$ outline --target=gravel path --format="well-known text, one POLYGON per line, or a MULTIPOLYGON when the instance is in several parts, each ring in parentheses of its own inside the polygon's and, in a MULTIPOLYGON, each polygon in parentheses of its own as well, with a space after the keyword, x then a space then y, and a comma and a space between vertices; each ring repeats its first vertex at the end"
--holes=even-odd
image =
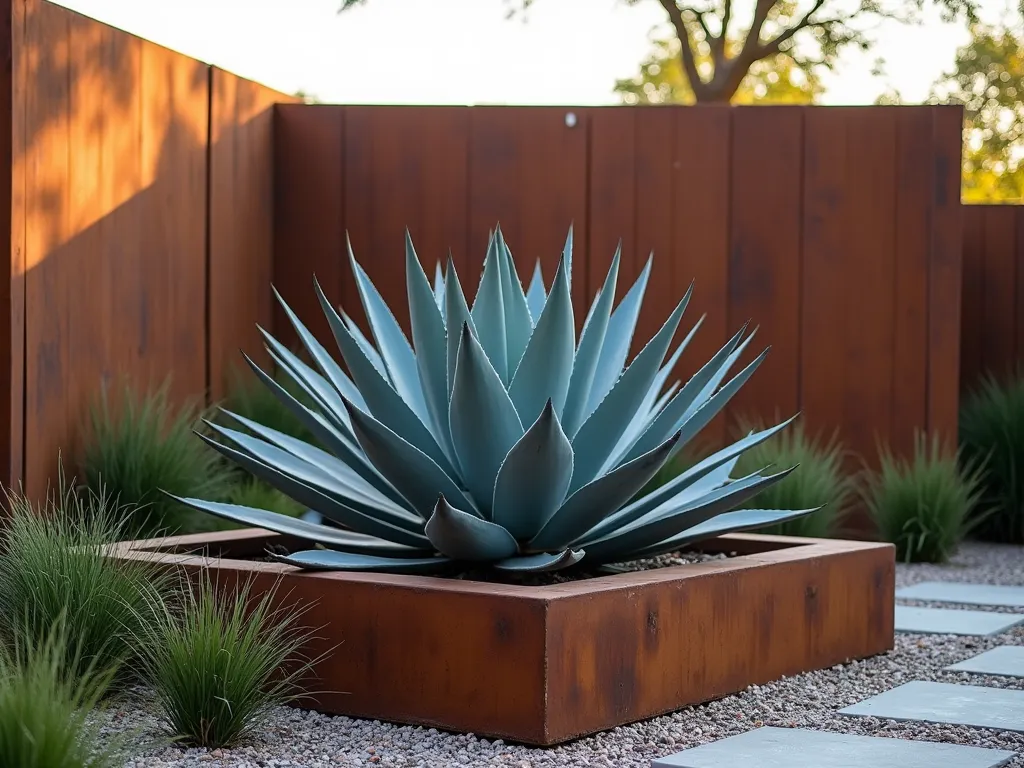
MULTIPOLYGON (((898 635, 895 650, 883 656, 754 687, 731 697, 546 750, 533 749, 462 735, 440 733, 434 730, 333 717, 286 708, 274 712, 272 726, 249 744, 232 750, 213 751, 158 747, 125 763, 125 768, 241 768, 385 766, 440 768, 447 766, 513 766, 517 768, 595 767, 616 768, 649 768, 652 759, 763 725, 816 728, 823 730, 997 747, 1022 753, 1009 764, 1012 768, 1024 768, 1024 734, 1001 733, 982 729, 838 717, 835 711, 913 679, 966 683, 1024 690, 1024 680, 942 672, 942 667, 1002 644, 1024 645, 1024 628, 992 638, 898 635)), ((950 566, 898 566, 898 586, 934 579, 1024 585, 1024 547, 967 544, 950 566)), ((138 729, 144 739, 159 737, 160 721, 149 698, 140 693, 120 702, 105 715, 111 731, 138 729)))

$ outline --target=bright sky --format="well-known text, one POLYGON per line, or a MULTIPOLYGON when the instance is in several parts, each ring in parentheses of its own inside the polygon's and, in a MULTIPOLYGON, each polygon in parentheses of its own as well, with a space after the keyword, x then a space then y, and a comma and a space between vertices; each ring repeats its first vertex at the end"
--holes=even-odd
MULTIPOLYGON (((648 33, 654 25, 664 23, 663 9, 653 0, 629 7, 617 0, 537 0, 526 22, 506 20, 503 0, 374 0, 342 15, 335 13, 340 0, 57 0, 62 5, 288 93, 304 90, 329 103, 475 104, 483 103, 596 105, 619 103, 611 89, 616 79, 633 75, 648 49, 648 33)), ((879 44, 870 55, 847 54, 836 74, 827 79, 826 104, 870 104, 889 82, 910 101, 925 99, 932 82, 951 66, 955 48, 967 38, 964 29, 942 24, 933 12, 922 27, 884 26, 878 31, 879 44), (888 80, 871 77, 872 62, 878 54, 888 59, 888 80)), ((990 14, 1006 7, 1006 0, 982 0, 990 14)))

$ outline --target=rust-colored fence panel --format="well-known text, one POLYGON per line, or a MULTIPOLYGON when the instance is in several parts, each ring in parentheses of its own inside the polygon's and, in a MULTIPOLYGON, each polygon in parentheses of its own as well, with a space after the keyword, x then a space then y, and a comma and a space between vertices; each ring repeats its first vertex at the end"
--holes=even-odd
MULTIPOLYGON (((627 291, 654 250, 654 267, 633 351, 656 331, 693 280, 696 288, 682 333, 706 312, 707 316, 677 371, 688 376, 748 319, 760 329, 744 360, 771 344, 769 358, 729 409, 731 422, 742 416, 770 418, 802 410, 811 429, 838 430, 856 452, 872 456, 878 439, 907 451, 915 428, 955 432, 959 341, 949 335, 958 322, 960 215, 956 200, 959 108, 939 107, 885 108, 537 108, 303 107, 279 107, 277 212, 278 278, 323 334, 307 285, 311 270, 326 270, 331 288, 352 317, 362 320, 344 249, 344 230, 351 234, 357 255, 404 323, 403 231, 408 225, 430 270, 440 252, 450 247, 467 292, 474 292, 488 228, 499 220, 526 279, 539 256, 549 283, 569 222, 575 226, 573 291, 579 317, 600 286, 619 239, 623 247, 618 296, 627 291)), ((704 437, 720 443, 729 424, 719 419, 704 437)))
POLYGON ((126 377, 139 389, 170 379, 173 398, 206 397, 212 373, 218 396, 227 350, 255 349, 253 322, 271 323, 269 288, 273 218, 271 104, 291 98, 212 69, 203 63, 42 0, 16 0, 5 9, 10 24, 11 68, 2 87, 10 87, 11 279, 4 280, 10 323, 4 335, 10 354, 10 378, 4 382, 4 411, 10 414, 3 480, 39 497, 52 482, 59 451, 69 471, 74 471, 90 405, 101 392, 126 377), (217 292, 213 313, 207 312, 209 290, 217 292))
POLYGON ((1024 205, 965 205, 962 260, 963 276, 960 385, 962 393, 974 389, 986 373, 1001 376, 1011 373, 1024 358, 1024 205))

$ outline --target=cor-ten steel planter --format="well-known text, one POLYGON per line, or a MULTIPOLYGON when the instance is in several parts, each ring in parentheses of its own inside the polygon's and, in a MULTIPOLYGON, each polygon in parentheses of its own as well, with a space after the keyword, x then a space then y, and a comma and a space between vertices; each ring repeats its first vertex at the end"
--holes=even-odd
POLYGON ((258 559, 271 544, 298 544, 259 528, 122 543, 113 547, 114 556, 149 559, 180 566, 193 573, 206 567, 219 583, 251 578, 257 591, 276 583, 288 599, 313 604, 303 621, 319 629, 311 654, 334 648, 317 666, 316 696, 297 703, 328 713, 422 725, 537 745, 550 745, 723 696, 779 678, 885 652, 894 645, 894 548, 887 544, 743 534, 726 535, 700 545, 704 552, 727 552, 736 556, 702 563, 604 576, 548 586, 513 586, 439 577, 305 571, 258 559))

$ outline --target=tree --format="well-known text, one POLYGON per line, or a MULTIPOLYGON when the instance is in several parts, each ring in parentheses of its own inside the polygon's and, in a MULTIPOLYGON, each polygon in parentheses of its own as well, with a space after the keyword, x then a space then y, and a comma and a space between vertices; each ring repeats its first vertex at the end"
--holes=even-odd
MULTIPOLYGON (((771 58, 755 62, 750 68, 731 101, 738 104, 800 104, 813 103, 823 90, 820 79, 814 70, 803 71, 790 56, 781 53, 771 58)), ((626 104, 694 103, 695 98, 682 66, 678 51, 680 44, 676 37, 668 39, 654 39, 652 53, 641 63, 639 74, 633 78, 617 81, 614 89, 626 104)), ((702 71, 712 65, 702 37, 697 48, 702 52, 698 59, 698 66, 702 71)))
POLYGON ((953 71, 935 85, 930 101, 942 103, 962 103, 965 109, 964 142, 963 198, 972 202, 1024 201, 1024 23, 1023 19, 997 26, 972 25, 970 42, 958 50, 953 71))
MULTIPOLYGON (((678 59, 696 103, 730 102, 755 64, 785 53, 801 71, 807 72, 817 67, 832 68, 842 49, 852 46, 867 50, 872 46, 871 25, 884 17, 914 24, 927 3, 938 7, 947 19, 964 17, 971 23, 977 22, 977 0, 656 0, 664 10, 678 42, 678 59), (701 66, 700 40, 706 45, 708 66, 701 66)), ((535 0, 506 0, 510 15, 527 10, 535 0)), ((359 5, 366 0, 342 0, 341 12, 359 5)), ((620 0, 628 5, 655 0, 620 0)))

